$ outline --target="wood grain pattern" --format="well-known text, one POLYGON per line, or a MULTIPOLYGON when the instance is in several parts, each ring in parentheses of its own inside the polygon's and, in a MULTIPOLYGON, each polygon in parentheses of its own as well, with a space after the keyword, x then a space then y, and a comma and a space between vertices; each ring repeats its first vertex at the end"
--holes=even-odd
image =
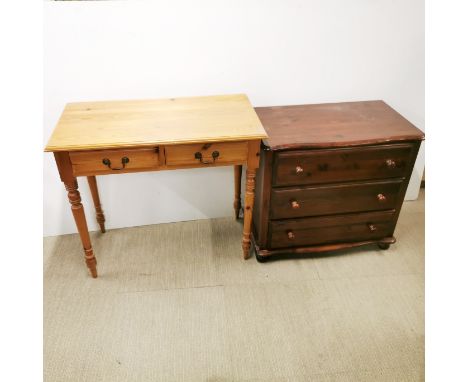
POLYGON ((326 104, 261 107, 254 108, 268 134, 268 144, 272 150, 341 147, 411 140, 421 140, 425 137, 422 132, 383 101, 365 101, 359 102, 330 103, 326 104))
POLYGON ((154 148, 132 149, 110 150, 102 150, 84 151, 70 152, 70 157, 74 175, 78 176, 99 175, 140 171, 147 171, 152 169, 156 170, 159 166, 159 147, 154 148), (110 161, 112 169, 102 162, 105 158, 110 161), (129 162, 123 166, 122 162, 122 158, 128 158, 129 162))
POLYGON ((267 138, 266 134, 246 95, 245 94, 227 95, 146 100, 85 102, 67 104, 44 151, 67 151, 150 146, 200 142, 251 140, 267 138))
POLYGON ((165 147, 166 163, 168 167, 174 166, 178 167, 183 166, 201 166, 199 167, 246 163, 248 156, 248 142, 220 142, 206 143, 172 145, 165 147), (198 151, 202 156, 201 160, 196 158, 195 155, 198 151), (220 155, 214 159, 211 155, 216 152, 220 155))
POLYGON ((297 247, 335 242, 358 241, 382 238, 392 234, 394 210, 390 211, 363 213, 322 217, 310 217, 299 219, 292 219, 273 221, 270 222, 271 229, 270 248, 297 247), (287 236, 290 231, 294 237, 287 236))
POLYGON ((283 152, 277 154, 274 166, 274 175, 273 184, 276 186, 329 183, 361 180, 380 179, 403 177, 410 163, 413 144, 394 144, 390 145, 367 146, 356 148, 348 148, 325 150, 309 150, 305 151, 283 152), (303 169, 299 173, 295 168, 299 166, 303 169))
POLYGON ((273 189, 271 196, 271 219, 281 219, 308 216, 329 215, 343 213, 349 213, 363 211, 368 211, 387 210, 396 208, 398 198, 402 184, 402 180, 390 180, 386 181, 381 181, 362 183, 353 183, 304 187, 273 189), (298 207, 293 207, 293 201, 297 201, 298 207), (385 199, 381 200, 383 195, 385 199))

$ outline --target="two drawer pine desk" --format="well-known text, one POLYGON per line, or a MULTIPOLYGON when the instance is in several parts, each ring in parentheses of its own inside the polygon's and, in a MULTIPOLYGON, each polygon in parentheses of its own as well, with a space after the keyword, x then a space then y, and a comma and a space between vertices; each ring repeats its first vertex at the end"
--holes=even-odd
POLYGON ((46 152, 53 152, 61 179, 64 184, 84 250, 85 260, 93 278, 97 277, 96 260, 91 243, 76 177, 87 176, 96 212, 96 217, 102 232, 105 232, 104 219, 97 188, 96 175, 220 166, 234 165, 235 191, 234 209, 237 218, 240 210, 240 177, 242 165, 246 165, 246 185, 244 205, 244 222, 242 244, 244 260, 249 256, 255 176, 259 163, 259 152, 261 139, 268 137, 246 95, 233 95, 126 101, 88 102, 67 104, 45 149, 46 152))

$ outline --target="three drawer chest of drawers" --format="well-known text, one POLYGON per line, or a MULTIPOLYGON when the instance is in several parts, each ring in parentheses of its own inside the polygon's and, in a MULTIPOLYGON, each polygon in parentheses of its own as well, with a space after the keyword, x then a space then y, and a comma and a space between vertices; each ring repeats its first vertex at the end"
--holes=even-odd
POLYGON ((251 240, 258 261, 264 261, 275 254, 298 254, 328 251, 375 243, 382 249, 386 249, 396 241, 393 235, 416 158, 424 134, 394 110, 382 101, 368 101, 328 104, 266 107, 259 107, 255 109, 269 137, 262 142, 256 185, 251 240))

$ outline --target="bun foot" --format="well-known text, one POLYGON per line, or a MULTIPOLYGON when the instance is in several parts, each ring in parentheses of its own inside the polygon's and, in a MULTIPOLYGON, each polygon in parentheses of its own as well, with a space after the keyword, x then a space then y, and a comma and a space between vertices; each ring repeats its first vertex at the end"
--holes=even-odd
POLYGON ((385 250, 389 249, 390 245, 389 243, 378 243, 379 248, 383 250, 385 250))
POLYGON ((268 256, 263 256, 256 253, 255 254, 256 258, 259 263, 264 263, 268 261, 268 256))

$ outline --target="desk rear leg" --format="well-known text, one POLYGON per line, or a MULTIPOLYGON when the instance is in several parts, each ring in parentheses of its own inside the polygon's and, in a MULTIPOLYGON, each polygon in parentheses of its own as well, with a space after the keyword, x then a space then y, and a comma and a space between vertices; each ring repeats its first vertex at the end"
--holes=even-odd
POLYGON ((235 214, 236 219, 239 219, 239 215, 241 206, 241 200, 240 196, 241 192, 241 185, 242 169, 242 165, 235 165, 234 168, 234 183, 235 187, 234 192, 234 203, 233 203, 235 214))
POLYGON ((98 190, 97 181, 95 176, 88 176, 87 178, 96 212, 96 219, 100 227, 101 232, 104 233, 106 232, 105 225, 105 217, 102 209, 98 190))

